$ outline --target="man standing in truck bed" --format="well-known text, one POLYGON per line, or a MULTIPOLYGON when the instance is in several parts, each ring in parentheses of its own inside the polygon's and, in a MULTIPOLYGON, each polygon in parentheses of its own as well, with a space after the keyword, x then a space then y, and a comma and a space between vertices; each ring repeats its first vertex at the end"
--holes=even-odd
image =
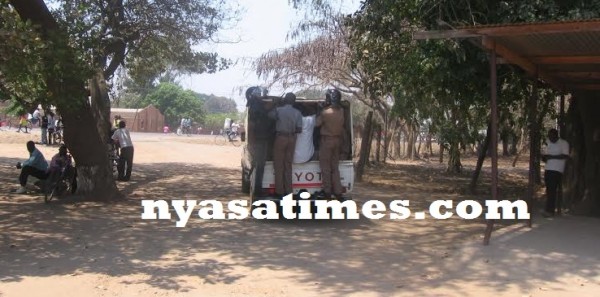
POLYGON ((292 164, 295 148, 296 138, 296 134, 302 132, 302 113, 293 107, 296 97, 293 93, 287 93, 284 98, 284 106, 278 107, 269 112, 269 117, 276 121, 275 128, 276 132, 276 136, 273 148, 273 161, 275 177, 275 191, 277 196, 280 197, 293 192, 292 183, 292 164))
POLYGON ((322 185, 325 198, 330 198, 332 193, 338 199, 342 199, 342 188, 339 167, 339 162, 344 130, 344 112, 341 106, 341 93, 337 90, 331 89, 326 92, 326 98, 325 107, 317 118, 316 125, 321 127, 320 130, 321 140, 320 138, 319 156, 321 171, 322 185))

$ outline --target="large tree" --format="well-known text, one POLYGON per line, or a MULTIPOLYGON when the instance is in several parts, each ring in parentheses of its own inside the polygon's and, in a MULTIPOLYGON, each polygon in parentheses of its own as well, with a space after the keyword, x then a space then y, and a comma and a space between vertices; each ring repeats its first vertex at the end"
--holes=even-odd
MULTIPOLYGON (((11 6, 2 0, 2 11, 10 16, 15 10, 23 21, 27 21, 24 29, 15 25, 7 29, 14 32, 38 33, 40 44, 38 58, 30 61, 34 66, 27 79, 37 81, 35 85, 44 90, 29 98, 20 97, 11 86, 23 78, 16 72, 2 70, 3 93, 10 93, 13 100, 32 102, 40 101, 55 105, 63 118, 65 126, 65 140, 75 158, 79 172, 79 192, 91 199, 107 200, 115 197, 116 190, 104 147, 110 125, 108 117, 110 105, 106 80, 111 77, 119 66, 127 66, 135 76, 150 77, 162 72, 170 65, 175 65, 183 71, 198 72, 215 71, 226 65, 214 54, 194 51, 194 46, 211 38, 220 27, 231 11, 224 7, 224 1, 215 0, 163 1, 126 0, 98 1, 85 0, 59 1, 57 9, 52 16, 42 0, 10 0, 11 6)), ((3 22, 2 26, 14 23, 3 22)))

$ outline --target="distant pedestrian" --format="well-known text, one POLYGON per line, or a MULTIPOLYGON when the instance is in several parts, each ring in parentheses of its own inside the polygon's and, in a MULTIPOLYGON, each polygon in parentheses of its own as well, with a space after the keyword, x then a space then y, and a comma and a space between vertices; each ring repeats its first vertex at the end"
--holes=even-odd
POLYGON ((45 112, 40 121, 41 133, 41 144, 47 145, 46 144, 48 143, 47 139, 48 123, 48 112, 45 112))
POLYGON ((16 131, 17 133, 21 132, 22 129, 24 129, 24 133, 30 133, 28 132, 28 128, 27 126, 28 122, 27 115, 21 115, 19 119, 19 126, 17 131, 16 131))
POLYGON ((47 129, 48 139, 48 145, 51 145, 55 143, 54 137, 53 133, 55 132, 55 126, 56 122, 55 121, 54 114, 52 111, 48 111, 48 117, 47 115, 48 123, 47 129))

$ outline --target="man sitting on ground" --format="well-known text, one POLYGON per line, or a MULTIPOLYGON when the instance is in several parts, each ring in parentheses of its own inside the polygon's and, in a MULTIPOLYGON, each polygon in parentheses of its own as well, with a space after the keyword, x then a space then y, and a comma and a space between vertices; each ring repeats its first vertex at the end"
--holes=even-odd
POLYGON ((59 152, 53 156, 51 160, 48 172, 48 175, 53 177, 57 174, 60 175, 63 169, 64 169, 68 166, 71 165, 71 159, 69 155, 67 153, 67 149, 65 145, 61 145, 59 148, 59 152))
POLYGON ((35 143, 32 141, 27 141, 27 148, 30 154, 30 158, 21 164, 21 162, 17 163, 17 169, 21 169, 19 180, 21 187, 15 193, 20 194, 26 193, 26 186, 28 177, 31 175, 41 180, 46 179, 48 175, 47 171, 48 167, 48 164, 42 153, 35 147, 35 143))

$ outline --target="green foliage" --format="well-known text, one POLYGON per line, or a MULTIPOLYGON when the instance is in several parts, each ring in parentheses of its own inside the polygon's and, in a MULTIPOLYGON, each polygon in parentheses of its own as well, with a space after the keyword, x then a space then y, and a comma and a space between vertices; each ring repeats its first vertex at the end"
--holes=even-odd
POLYGON ((0 101, 10 100, 14 104, 8 109, 13 112, 22 112, 33 107, 36 100, 44 97, 46 90, 43 69, 43 63, 42 59, 45 51, 45 46, 37 34, 29 23, 22 22, 16 12, 8 5, 8 1, 4 0, 0 0, 0 34, 2 41, 0 44, 0 101))
MULTIPOLYGON (((408 123, 421 123, 426 120, 431 122, 433 130, 437 131, 441 140, 451 149, 475 142, 477 138, 477 131, 485 128, 488 116, 489 88, 489 65, 485 52, 466 41, 443 40, 423 41, 412 41, 412 33, 419 30, 434 30, 467 25, 591 18, 600 16, 600 0, 578 1, 553 1, 549 0, 533 1, 462 0, 452 1, 422 0, 414 1, 392 0, 367 0, 358 12, 346 19, 346 25, 351 29, 350 40, 355 68, 359 65, 369 78, 366 88, 378 95, 393 94, 396 101, 392 113, 408 123)), ((525 122, 518 111, 528 94, 530 82, 507 66, 500 66, 498 70, 499 104, 501 115, 507 123, 525 122)), ((550 91, 541 89, 540 97, 550 91)))
POLYGON ((203 123, 206 115, 203 107, 203 103, 196 95, 193 91, 185 90, 180 86, 170 83, 162 83, 157 86, 157 88, 140 101, 140 107, 152 104, 164 114, 165 120, 171 127, 175 127, 179 126, 182 117, 189 117, 195 122, 203 123))
POLYGON ((215 95, 197 94, 198 97, 203 100, 205 109, 208 114, 221 113, 226 113, 233 114, 237 113, 237 106, 236 102, 232 99, 215 95))
POLYGON ((162 73, 171 69, 183 72, 194 73, 212 72, 228 67, 229 61, 218 58, 217 54, 196 51, 193 46, 210 40, 229 18, 237 13, 236 9, 230 8, 224 0, 180 0, 176 1, 166 0, 155 1, 141 0, 94 1, 90 0, 72 0, 70 1, 59 1, 60 6, 53 12, 68 30, 74 44, 79 48, 86 50, 90 58, 89 63, 103 70, 106 78, 111 77, 120 65, 124 65, 129 69, 131 77, 136 81, 153 81, 162 73))
POLYGON ((91 77, 92 73, 91 68, 81 59, 82 55, 69 47, 66 36, 52 30, 42 31, 34 27, 28 22, 23 22, 8 1, 0 0, 0 32, 3 42, 0 46, 0 94, 0 100, 10 99, 15 108, 30 112, 40 104, 44 106, 54 105, 63 108, 76 108, 87 101, 83 85, 86 77, 91 77), (44 39, 40 32, 45 32, 44 39))

